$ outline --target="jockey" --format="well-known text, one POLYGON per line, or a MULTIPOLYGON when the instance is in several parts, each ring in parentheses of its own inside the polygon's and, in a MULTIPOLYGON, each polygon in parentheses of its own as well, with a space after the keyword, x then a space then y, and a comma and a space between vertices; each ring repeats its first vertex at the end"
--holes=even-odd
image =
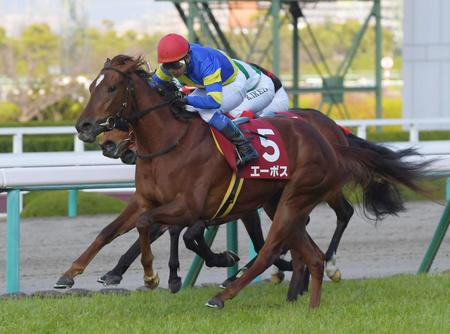
POLYGON ((243 111, 249 109, 254 112, 258 112, 270 104, 275 93, 271 79, 264 75, 257 69, 244 62, 232 59, 219 50, 188 42, 183 36, 176 34, 168 34, 159 41, 158 48, 158 61, 161 65, 157 69, 152 79, 159 84, 163 84, 169 81, 174 77, 183 84, 196 87, 192 93, 177 103, 186 104, 186 110, 193 112, 198 112, 203 120, 220 131, 238 148, 240 166, 259 157, 258 153, 236 125, 224 113, 240 115, 243 111), (246 93, 253 90, 255 93, 252 99, 246 99, 246 93), (267 87, 263 87, 264 81, 268 81, 267 87))

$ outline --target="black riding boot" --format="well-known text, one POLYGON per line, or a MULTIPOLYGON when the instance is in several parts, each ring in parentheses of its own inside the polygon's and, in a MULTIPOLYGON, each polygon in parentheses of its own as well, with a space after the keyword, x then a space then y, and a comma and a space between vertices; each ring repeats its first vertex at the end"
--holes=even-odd
POLYGON ((259 156, 258 152, 256 151, 248 139, 246 139, 240 129, 229 119, 225 127, 220 131, 236 146, 238 153, 238 165, 241 166, 245 164, 250 161, 257 159, 259 156))

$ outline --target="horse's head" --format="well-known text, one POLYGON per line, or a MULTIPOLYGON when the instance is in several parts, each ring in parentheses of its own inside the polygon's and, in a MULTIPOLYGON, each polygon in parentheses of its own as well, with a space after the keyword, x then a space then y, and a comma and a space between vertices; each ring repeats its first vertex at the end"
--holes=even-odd
POLYGON ((137 155, 134 137, 132 131, 128 132, 122 130, 114 129, 111 131, 105 132, 100 142, 100 146, 102 149, 103 155, 110 158, 116 159, 120 158, 124 164, 135 164, 136 162, 137 155))
POLYGON ((131 57, 123 55, 118 55, 111 60, 107 59, 102 70, 95 80, 90 85, 89 90, 91 95, 88 103, 84 110, 79 117, 76 126, 80 140, 87 142, 93 142, 98 134, 112 129, 115 127, 124 130, 128 130, 128 125, 131 114, 136 107, 136 83, 133 79, 144 76, 149 77, 149 73, 145 72, 140 66, 145 62, 140 58, 135 59, 131 57))

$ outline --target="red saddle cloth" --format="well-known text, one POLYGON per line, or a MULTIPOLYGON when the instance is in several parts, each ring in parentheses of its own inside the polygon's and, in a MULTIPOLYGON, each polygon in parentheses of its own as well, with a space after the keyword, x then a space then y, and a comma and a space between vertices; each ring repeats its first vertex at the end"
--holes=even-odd
MULTIPOLYGON (((253 146, 259 153, 259 158, 244 165, 239 172, 239 176, 247 179, 251 178, 266 179, 289 179, 290 175, 289 163, 287 153, 279 131, 266 120, 262 118, 260 119, 250 120, 249 122, 239 125, 245 136, 250 139, 253 146), (255 133, 263 135, 258 137, 255 133)), ((237 154, 234 145, 215 128, 210 127, 219 150, 221 151, 230 167, 235 171, 237 170, 236 163, 237 154)))

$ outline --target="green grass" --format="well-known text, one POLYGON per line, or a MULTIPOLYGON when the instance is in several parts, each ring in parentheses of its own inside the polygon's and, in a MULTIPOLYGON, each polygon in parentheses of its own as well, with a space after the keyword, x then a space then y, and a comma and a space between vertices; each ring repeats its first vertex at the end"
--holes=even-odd
POLYGON ((295 303, 285 302, 287 285, 273 286, 270 282, 247 287, 233 300, 227 301, 223 310, 208 309, 203 304, 220 290, 214 287, 186 290, 175 295, 163 290, 148 292, 133 292, 129 295, 95 295, 91 297, 76 297, 12 300, 0 301, 0 333, 193 333, 379 333, 450 333, 450 275, 443 274, 430 276, 401 275, 383 279, 345 280, 338 284, 328 283, 324 284, 321 308, 312 312, 308 308, 309 295, 302 297, 295 303))
MULTIPOLYGON (((24 203, 24 209, 22 212, 22 217, 38 217, 61 216, 66 216, 68 208, 68 191, 39 191, 37 192, 31 192, 25 196, 24 203)), ((78 196, 78 214, 81 215, 108 214, 121 212, 126 205, 124 201, 105 195, 96 193, 79 191, 78 196)))

